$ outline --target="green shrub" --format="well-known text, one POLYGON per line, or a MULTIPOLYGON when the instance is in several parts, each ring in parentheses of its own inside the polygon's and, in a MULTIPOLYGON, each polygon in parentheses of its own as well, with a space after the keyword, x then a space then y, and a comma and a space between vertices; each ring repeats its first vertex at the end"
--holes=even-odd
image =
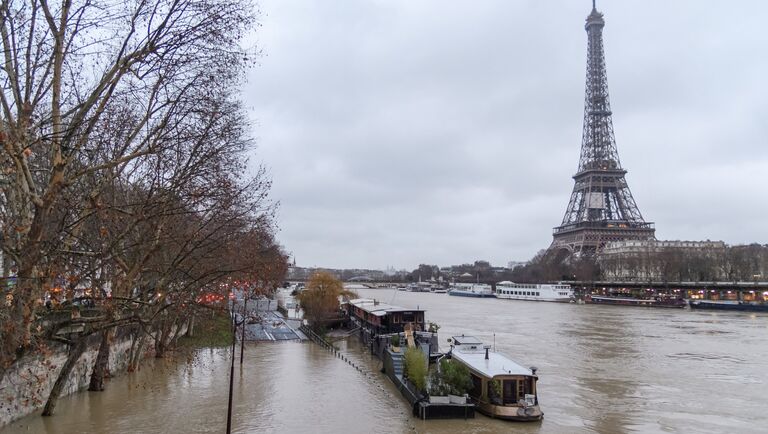
POLYGON ((395 347, 399 347, 400 345, 400 338, 399 334, 396 334, 392 336, 390 341, 392 346, 395 347))
POLYGON ((449 386, 445 383, 443 378, 437 370, 432 370, 429 375, 429 379, 428 394, 431 396, 445 396, 449 394, 450 390, 449 386))
POLYGON ((405 365, 405 375, 411 383, 413 383, 419 391, 423 391, 426 389, 427 369, 427 362, 426 357, 422 351, 414 347, 410 347, 406 350, 404 359, 405 365))
POLYGON ((450 390, 450 393, 457 395, 463 395, 473 387, 473 382, 468 368, 464 365, 460 363, 445 359, 440 362, 441 373, 444 381, 448 386, 450 390))

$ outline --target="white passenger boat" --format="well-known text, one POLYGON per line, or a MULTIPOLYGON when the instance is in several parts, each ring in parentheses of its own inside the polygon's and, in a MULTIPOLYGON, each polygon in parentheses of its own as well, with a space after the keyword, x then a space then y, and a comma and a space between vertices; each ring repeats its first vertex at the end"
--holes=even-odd
POLYGON ((434 285, 430 290, 430 292, 435 293, 447 293, 448 291, 446 288, 440 285, 434 285))
POLYGON ((474 297, 480 298, 491 297, 495 297, 491 286, 486 284, 457 283, 454 283, 448 291, 448 294, 453 296, 474 297))
POLYGON ((496 297, 503 299, 525 300, 538 301, 561 302, 569 302, 573 300, 573 292, 571 286, 564 284, 520 284, 507 281, 503 281, 496 284, 496 297))
POLYGON ((493 352, 490 345, 484 345, 478 339, 470 336, 453 336, 452 341, 452 349, 450 353, 452 359, 463 364, 469 369, 473 385, 468 394, 472 399, 478 411, 490 417, 514 421, 537 421, 543 419, 543 413, 540 409, 537 394, 537 382, 536 367, 527 368, 522 366, 499 353, 493 352))

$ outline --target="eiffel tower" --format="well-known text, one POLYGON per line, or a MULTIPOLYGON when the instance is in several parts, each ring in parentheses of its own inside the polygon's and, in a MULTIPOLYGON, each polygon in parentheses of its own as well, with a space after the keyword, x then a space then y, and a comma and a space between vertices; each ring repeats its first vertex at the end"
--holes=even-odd
POLYGON ((586 20, 585 29, 588 36, 588 53, 584 118, 581 151, 578 172, 574 175, 575 185, 561 225, 554 229, 550 252, 566 250, 572 254, 583 254, 590 255, 600 251, 606 242, 625 240, 655 240, 655 231, 653 223, 645 222, 628 187, 625 177, 627 171, 621 167, 615 140, 609 99, 602 33, 605 23, 602 13, 598 12, 593 0, 593 8, 586 20))

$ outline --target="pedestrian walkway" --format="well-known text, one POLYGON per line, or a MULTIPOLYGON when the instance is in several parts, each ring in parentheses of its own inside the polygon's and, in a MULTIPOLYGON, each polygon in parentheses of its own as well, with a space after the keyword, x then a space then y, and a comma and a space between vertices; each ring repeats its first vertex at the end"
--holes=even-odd
POLYGON ((246 325, 245 336, 245 341, 282 341, 307 340, 306 336, 298 329, 300 322, 295 320, 287 320, 278 312, 271 311, 269 312, 258 312, 259 319, 258 322, 246 325))

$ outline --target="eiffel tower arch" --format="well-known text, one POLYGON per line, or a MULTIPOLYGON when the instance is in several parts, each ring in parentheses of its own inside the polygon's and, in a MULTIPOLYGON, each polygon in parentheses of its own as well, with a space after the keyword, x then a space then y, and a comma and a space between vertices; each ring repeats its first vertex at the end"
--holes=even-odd
POLYGON ((614 134, 608 89, 602 32, 605 24, 603 14, 597 11, 593 0, 593 8, 586 20, 585 29, 588 36, 588 48, 583 129, 580 159, 577 173, 573 177, 575 184, 562 223, 553 230, 553 241, 549 249, 550 254, 566 249, 570 254, 591 255, 599 251, 607 242, 626 240, 655 240, 655 231, 653 223, 644 221, 625 179, 627 171, 621 167, 614 134))

